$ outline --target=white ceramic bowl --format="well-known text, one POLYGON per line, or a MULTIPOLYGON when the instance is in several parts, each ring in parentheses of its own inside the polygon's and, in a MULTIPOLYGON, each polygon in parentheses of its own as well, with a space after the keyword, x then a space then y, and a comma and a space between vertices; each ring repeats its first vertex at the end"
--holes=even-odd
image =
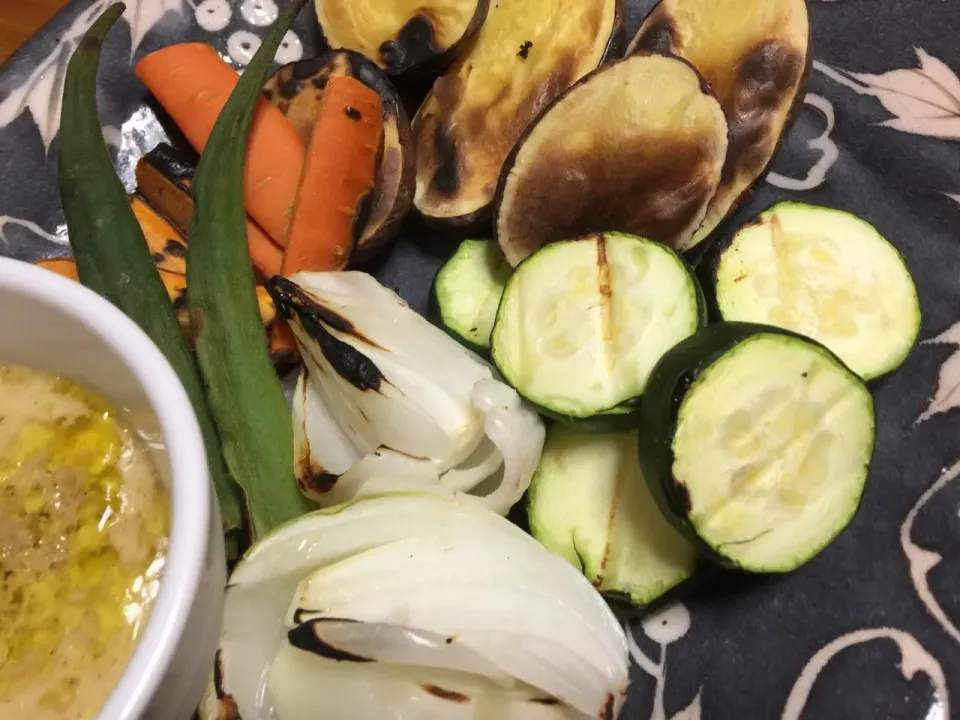
POLYGON ((28 264, 0 257, 0 363, 16 363, 68 376, 136 414, 155 418, 167 449, 157 465, 170 487, 172 512, 168 555, 151 616, 126 671, 98 716, 102 720, 182 720, 190 717, 199 700, 212 667, 221 621, 226 570, 218 509, 210 487, 202 437, 186 393, 166 359, 139 327, 110 303, 79 284, 28 264))

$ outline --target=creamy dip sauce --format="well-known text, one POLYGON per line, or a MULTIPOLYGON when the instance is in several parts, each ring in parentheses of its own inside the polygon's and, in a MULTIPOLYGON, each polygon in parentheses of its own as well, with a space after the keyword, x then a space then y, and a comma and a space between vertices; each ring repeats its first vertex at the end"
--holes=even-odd
POLYGON ((146 622, 164 562, 169 522, 169 500, 145 442, 105 401, 71 381, 23 367, 0 365, 0 718, 7 720, 92 720, 120 678, 146 622))

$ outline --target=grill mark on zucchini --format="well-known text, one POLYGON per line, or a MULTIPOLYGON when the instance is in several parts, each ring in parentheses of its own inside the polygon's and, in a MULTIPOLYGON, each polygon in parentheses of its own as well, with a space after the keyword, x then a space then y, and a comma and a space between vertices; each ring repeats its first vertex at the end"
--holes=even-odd
POLYGON ((143 329, 163 353, 179 377, 194 409, 204 442, 210 476, 217 495, 224 532, 229 533, 242 528, 241 497, 228 472, 221 450, 220 439, 204 393, 202 380, 139 224, 105 146, 96 103, 96 79, 102 43, 107 33, 124 11, 123 3, 115 3, 102 13, 79 44, 67 67, 63 95, 59 150, 60 193, 80 281, 118 307, 143 329))
POLYGON ((600 297, 599 304, 601 319, 603 342, 605 357, 608 368, 612 367, 614 362, 614 353, 613 348, 615 337, 616 328, 612 318, 612 297, 611 276, 606 249, 607 242, 605 235, 599 234, 597 242, 598 292, 600 297))
POLYGON ((608 516, 606 534, 606 541, 596 577, 593 583, 594 587, 599 591, 605 578, 606 568, 610 557, 614 536, 614 527, 616 515, 619 508, 623 487, 623 482, 618 482, 615 486, 614 496, 611 502, 608 516))

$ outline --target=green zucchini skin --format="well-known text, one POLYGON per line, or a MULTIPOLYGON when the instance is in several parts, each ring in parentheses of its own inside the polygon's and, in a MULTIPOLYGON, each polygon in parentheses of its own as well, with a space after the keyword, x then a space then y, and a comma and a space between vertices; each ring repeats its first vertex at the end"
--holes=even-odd
POLYGON ((618 432, 639 427, 641 423, 640 409, 641 403, 641 398, 632 398, 614 408, 593 416, 584 418, 560 414, 548 408, 536 404, 530 403, 543 417, 553 423, 587 433, 594 433, 601 434, 618 432))
MULTIPOLYGON (((513 270, 500 253, 499 247, 494 241, 468 238, 462 242, 454 253, 437 272, 431 285, 428 304, 428 316, 447 334, 468 349, 486 359, 491 359, 490 338, 489 334, 483 342, 472 339, 456 327, 458 318, 454 309, 450 307, 449 297, 451 293, 467 293, 475 289, 458 281, 465 279, 464 269, 473 270, 479 265, 472 251, 482 248, 486 254, 493 253, 496 259, 495 269, 484 267, 500 285, 501 293, 513 270)), ((487 263, 492 259, 485 256, 481 262, 487 263)))
POLYGON ((428 317, 435 325, 446 333, 450 337, 455 340, 464 347, 486 360, 490 361, 490 348, 471 342, 443 322, 439 298, 437 292, 437 285, 438 273, 431 283, 428 299, 427 313, 428 317))
POLYGON ((674 455, 672 447, 679 409, 688 390, 701 373, 739 343, 758 333, 776 334, 798 339, 819 347, 832 356, 840 366, 845 367, 839 359, 825 347, 811 339, 783 329, 759 324, 735 322, 722 322, 709 326, 697 334, 681 342, 663 356, 652 372, 640 409, 642 431, 638 447, 641 469, 654 499, 664 516, 694 544, 705 558, 722 567, 740 570, 744 569, 729 558, 719 553, 699 536, 688 517, 690 501, 686 488, 677 482, 673 475, 674 455))
POLYGON ((197 167, 192 186, 194 213, 190 224, 187 257, 188 300, 196 334, 196 350, 228 467, 247 495, 252 534, 255 540, 283 522, 309 511, 312 507, 299 491, 294 480, 291 415, 265 343, 254 290, 255 282, 247 251, 243 191, 243 174, 246 146, 255 106, 281 39, 307 0, 295 0, 277 19, 238 82, 216 122, 197 167))
POLYGON ((241 491, 232 481, 223 458, 216 427, 207 404, 199 371, 181 330, 175 311, 156 269, 138 222, 131 208, 124 188, 115 171, 104 141, 96 104, 96 80, 102 44, 107 33, 126 8, 121 2, 109 7, 93 25, 79 44, 68 65, 65 80, 59 141, 59 187, 71 244, 81 282, 110 301, 136 322, 162 351, 178 375, 191 401, 203 436, 211 478, 218 498, 224 531, 230 533, 243 528, 241 491))

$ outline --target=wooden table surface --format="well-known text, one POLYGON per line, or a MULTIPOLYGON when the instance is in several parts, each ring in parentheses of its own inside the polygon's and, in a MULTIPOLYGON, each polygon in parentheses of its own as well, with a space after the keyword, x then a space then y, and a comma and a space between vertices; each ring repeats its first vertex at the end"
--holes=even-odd
POLYGON ((24 42, 57 12, 68 4, 69 0, 0 0, 0 62, 4 61, 24 42))

